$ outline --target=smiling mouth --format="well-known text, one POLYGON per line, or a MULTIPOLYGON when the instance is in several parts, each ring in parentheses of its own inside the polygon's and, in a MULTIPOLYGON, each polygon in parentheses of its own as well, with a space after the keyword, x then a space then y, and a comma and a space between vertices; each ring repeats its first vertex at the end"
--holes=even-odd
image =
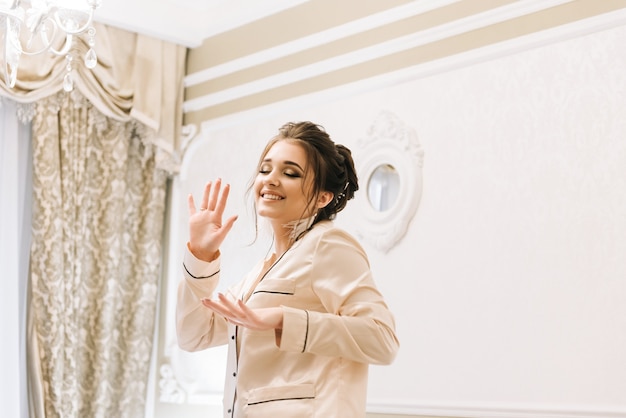
POLYGON ((268 200, 280 200, 285 199, 282 197, 274 194, 270 194, 266 193, 264 194, 262 194, 261 197, 268 200))

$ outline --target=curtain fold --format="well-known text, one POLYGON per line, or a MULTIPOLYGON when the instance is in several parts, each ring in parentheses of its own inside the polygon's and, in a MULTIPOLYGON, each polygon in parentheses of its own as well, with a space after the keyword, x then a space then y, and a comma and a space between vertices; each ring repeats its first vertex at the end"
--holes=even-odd
POLYGON ((60 94, 38 101, 33 124, 33 241, 31 249, 31 291, 30 320, 31 379, 36 384, 42 382, 43 399, 38 408, 35 400, 32 415, 41 418, 124 417, 143 417, 152 344, 161 261, 161 243, 164 221, 167 173, 157 168, 155 147, 143 138, 137 121, 121 122, 106 117, 78 93, 60 94))
MULTIPOLYGON (((105 115, 120 121, 138 120, 148 128, 145 136, 158 147, 158 166, 174 174, 179 168, 180 131, 182 126, 182 109, 184 86, 186 47, 95 22, 96 36, 95 50, 98 57, 98 65, 90 71, 81 62, 89 47, 83 38, 77 36, 71 50, 74 86, 105 115)), ((9 89, 4 79, 4 72, 0 70, 0 94, 22 103, 32 103, 63 90, 63 79, 66 73, 66 58, 44 54, 22 57, 18 72, 18 79, 13 89, 9 89)))

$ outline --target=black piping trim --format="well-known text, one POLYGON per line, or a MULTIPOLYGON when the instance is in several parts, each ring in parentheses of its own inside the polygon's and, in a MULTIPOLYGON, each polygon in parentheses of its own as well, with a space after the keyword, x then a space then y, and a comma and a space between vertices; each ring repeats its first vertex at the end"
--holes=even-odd
POLYGON ((262 293, 276 294, 287 295, 294 295, 294 293, 292 292, 284 292, 276 291, 262 290, 258 290, 254 292, 253 293, 253 294, 262 293))
POLYGON ((183 266, 188 275, 195 279, 204 279, 209 278, 214 276, 220 272, 220 270, 218 270, 214 273, 208 276, 195 276, 191 274, 183 262, 183 266))
POLYGON ((297 398, 284 398, 274 399, 263 401, 248 403, 249 406, 278 401, 293 400, 306 400, 315 399, 315 397, 299 397, 297 398))
POLYGON ((304 353, 306 349, 308 339, 309 327, 309 312, 306 310, 305 310, 307 322, 306 327, 305 338, 304 345, 302 351, 302 353, 304 353))

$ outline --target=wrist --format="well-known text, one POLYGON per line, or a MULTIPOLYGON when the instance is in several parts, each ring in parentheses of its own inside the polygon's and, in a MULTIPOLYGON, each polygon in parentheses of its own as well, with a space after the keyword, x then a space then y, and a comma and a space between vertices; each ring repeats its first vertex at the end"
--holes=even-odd
POLYGON ((188 242, 187 247, 191 254, 199 260, 207 262, 211 262, 217 259, 220 255, 219 249, 215 251, 208 251, 201 249, 196 248, 192 246, 190 242, 188 242))

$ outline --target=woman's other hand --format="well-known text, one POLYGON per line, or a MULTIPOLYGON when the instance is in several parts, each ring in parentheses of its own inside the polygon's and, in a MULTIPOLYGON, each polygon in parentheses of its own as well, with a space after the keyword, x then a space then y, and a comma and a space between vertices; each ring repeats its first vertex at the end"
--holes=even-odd
POLYGON ((232 324, 254 330, 278 330, 282 329, 283 323, 283 313, 280 307, 249 309, 242 300, 232 301, 219 292, 217 300, 210 299, 206 298, 202 300, 203 305, 223 317, 232 324))
POLYGON ((201 202, 197 211, 193 196, 189 195, 188 199, 189 213, 189 241, 188 246, 193 255, 199 259, 206 261, 213 261, 219 254, 219 249, 223 241, 237 219, 236 215, 231 216, 224 223, 222 219, 225 207, 227 202, 230 189, 230 185, 226 184, 222 189, 222 184, 221 179, 217 179, 214 183, 210 182, 206 184, 201 202))

